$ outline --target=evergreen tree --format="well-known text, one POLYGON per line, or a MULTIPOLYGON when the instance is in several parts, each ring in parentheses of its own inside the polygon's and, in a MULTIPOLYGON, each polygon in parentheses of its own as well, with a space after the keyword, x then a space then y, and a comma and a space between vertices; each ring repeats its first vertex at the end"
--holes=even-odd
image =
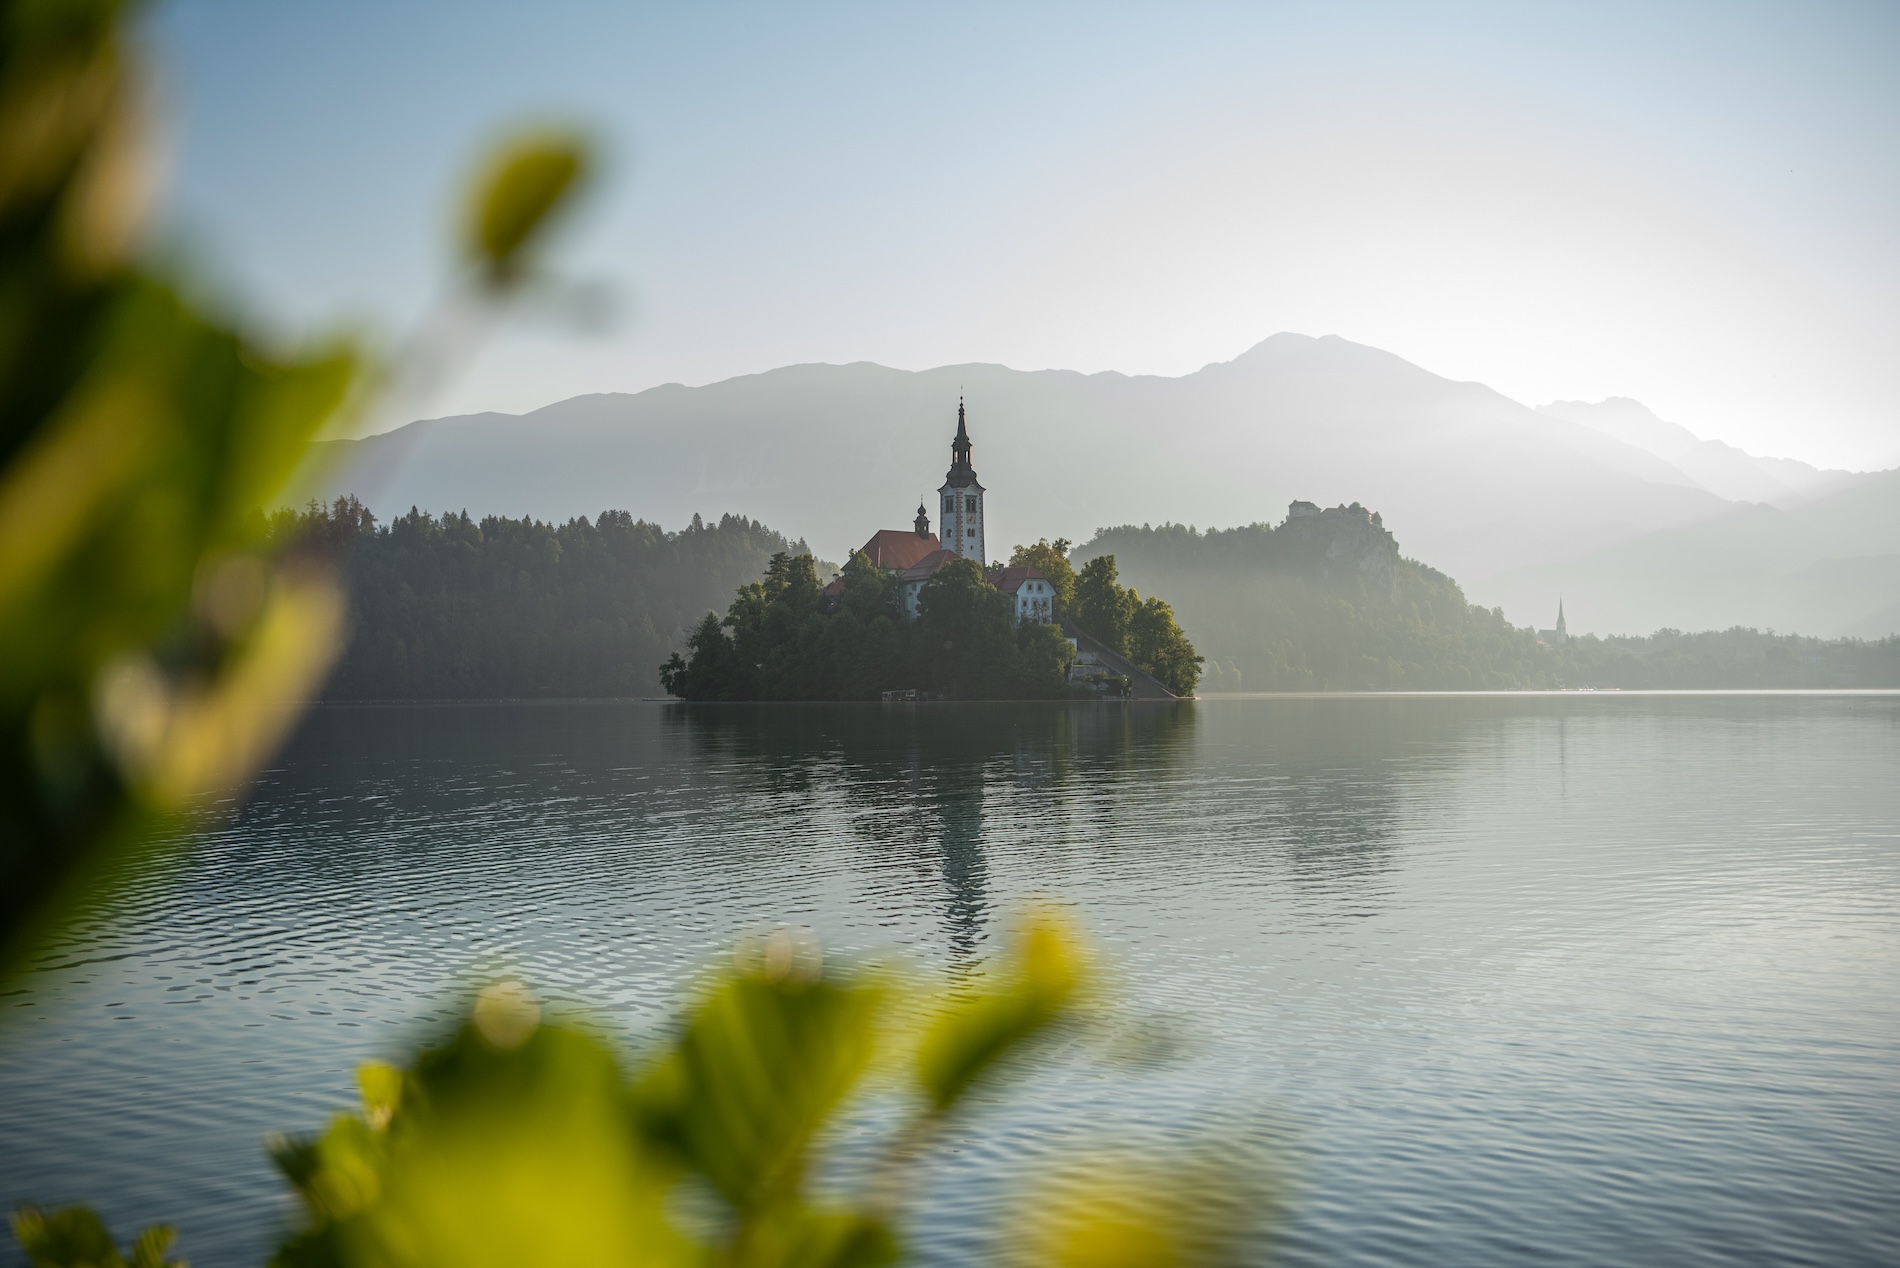
POLYGON ((422 699, 652 695, 663 686, 654 668, 748 577, 756 577, 773 553, 804 556, 804 547, 737 515, 670 533, 616 509, 560 524, 492 517, 476 521, 465 513, 430 515, 414 508, 383 526, 355 498, 342 498, 329 507, 313 506, 269 516, 267 534, 282 544, 339 555, 345 562, 354 633, 326 692, 334 699, 422 699))

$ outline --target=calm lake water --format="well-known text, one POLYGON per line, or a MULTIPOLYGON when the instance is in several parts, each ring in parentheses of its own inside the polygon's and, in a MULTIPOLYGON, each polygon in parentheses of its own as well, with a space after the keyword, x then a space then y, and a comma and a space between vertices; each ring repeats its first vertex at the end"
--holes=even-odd
POLYGON ((924 1196, 925 1261, 983 1263, 990 1219, 1015 1180, 1064 1149, 1179 1140, 1208 1127, 1271 1142, 1292 1198, 1274 1256, 1291 1264, 1900 1264, 1900 696, 1601 696, 1217 699, 1178 706, 701 707, 608 703, 324 708, 237 814, 203 830, 183 863, 58 948, 0 1007, 0 1202, 95 1200, 120 1229, 167 1218, 197 1268, 261 1263, 285 1208, 260 1144, 267 1131, 314 1128, 350 1100, 353 1063, 399 1052, 445 1014, 470 975, 509 967, 630 1036, 654 1027, 698 969, 742 932, 779 921, 807 924, 843 952, 895 949, 937 967, 987 955, 1011 909, 1045 895, 1073 904, 1123 979, 1117 1014, 1127 1034, 1171 1041, 1139 1061, 1056 1053, 979 1114, 924 1196))

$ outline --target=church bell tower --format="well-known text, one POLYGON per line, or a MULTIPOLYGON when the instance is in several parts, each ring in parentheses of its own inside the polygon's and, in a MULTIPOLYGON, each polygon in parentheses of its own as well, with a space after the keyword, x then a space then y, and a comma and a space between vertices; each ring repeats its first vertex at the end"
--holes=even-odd
POLYGON ((940 491, 942 513, 940 523, 943 547, 984 565, 987 559, 984 529, 984 489, 978 482, 971 460, 973 446, 967 432, 964 402, 960 396, 957 430, 952 443, 952 462, 940 491))

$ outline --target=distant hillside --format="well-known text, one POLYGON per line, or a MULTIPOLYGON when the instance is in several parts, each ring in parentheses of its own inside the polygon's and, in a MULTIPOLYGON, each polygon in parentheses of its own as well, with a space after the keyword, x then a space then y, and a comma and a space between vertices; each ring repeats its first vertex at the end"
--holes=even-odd
POLYGON ((1689 630, 1749 626, 1821 636, 1877 638, 1900 631, 1900 469, 1854 477, 1835 491, 1785 510, 1766 505, 1741 506, 1701 523, 1662 530, 1569 559, 1509 572, 1472 586, 1482 601, 1503 604, 1511 611, 1553 609, 1560 594, 1575 628, 1606 633, 1644 633, 1665 627, 1689 630))
POLYGON ((1077 562, 1113 553, 1124 581, 1144 594, 1158 594, 1172 604, 1180 624, 1206 659, 1201 691, 1411 690, 1508 689, 1559 685, 1548 672, 1555 667, 1529 630, 1513 628, 1501 614, 1469 605, 1455 580, 1403 555, 1378 514, 1356 505, 1290 516, 1277 528, 1267 524, 1203 532, 1181 525, 1108 528, 1073 553, 1077 562))
MULTIPOLYGON (((1367 502, 1407 525, 1408 548, 1465 578, 1534 566, 1723 513, 1728 503, 1686 483, 1656 456, 1577 423, 1539 414, 1479 384, 1446 380, 1388 353, 1336 338, 1280 334, 1237 358, 1176 379, 968 365, 913 372, 867 364, 795 366, 696 388, 670 385, 637 394, 578 397, 523 416, 483 415, 423 422, 329 451, 343 460, 317 492, 358 492, 385 517, 418 506, 558 520, 617 505, 653 522, 681 523, 694 513, 744 512, 811 541, 819 552, 838 559, 878 528, 907 526, 920 494, 941 482, 959 393, 968 396, 976 466, 989 490, 989 539, 999 544, 1060 536, 1081 540, 1101 525, 1136 522, 1248 523, 1277 517, 1292 497, 1367 502)), ((1549 606, 1541 597, 1511 615, 1527 623, 1549 606)))
POLYGON ((1667 629, 1645 637, 1574 637, 1560 646, 1543 646, 1529 628, 1514 628, 1499 612, 1470 604, 1454 579, 1403 555, 1381 516, 1356 505, 1290 516, 1280 524, 1201 532, 1179 524, 1108 529, 1073 553, 1077 561, 1113 553, 1124 581, 1145 594, 1159 594, 1171 603, 1182 627, 1206 659, 1201 689, 1205 693, 1240 691, 1613 688, 1900 687, 1900 640, 1827 642, 1739 627, 1692 634, 1667 629))
POLYGON ((1824 640, 1744 628, 1688 633, 1665 629, 1647 637, 1575 638, 1548 652, 1565 687, 1657 690, 1864 688, 1900 688, 1900 638, 1824 640))
POLYGON ((806 549, 753 521, 736 516, 671 532, 616 510, 557 524, 518 519, 409 512, 379 527, 348 501, 322 510, 280 515, 274 527, 280 535, 325 538, 347 561, 353 635, 327 686, 328 699, 465 699, 659 695, 658 668, 710 609, 724 610, 738 586, 757 580, 774 552, 806 549))
MULTIPOLYGON (((1701 439, 1680 425, 1662 420, 1639 402, 1625 398, 1611 398, 1595 403, 1570 401, 1547 404, 1537 412, 1587 427, 1658 458, 1679 473, 1679 482, 1695 485, 1730 500, 1768 503, 1786 510, 1857 480, 1857 473, 1817 468, 1797 460, 1755 456, 1724 442, 1701 439)), ((1670 481, 1669 475, 1651 477, 1670 481)))

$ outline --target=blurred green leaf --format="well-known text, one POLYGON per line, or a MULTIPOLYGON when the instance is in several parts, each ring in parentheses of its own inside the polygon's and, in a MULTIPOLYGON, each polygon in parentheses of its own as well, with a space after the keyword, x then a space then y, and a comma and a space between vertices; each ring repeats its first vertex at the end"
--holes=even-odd
POLYGON ((362 358, 344 345, 288 355, 248 340, 136 266, 132 251, 148 185, 141 61, 124 32, 139 5, 108 0, 18 0, 0 7, 0 543, 0 873, 0 980, 109 879, 135 868, 189 798, 247 776, 285 730, 333 656, 341 619, 339 589, 325 568, 270 559, 257 512, 280 494, 314 434, 347 410, 362 358), (208 584, 214 574, 249 578, 244 588, 208 584))
POLYGON ((372 1126, 380 1128, 387 1125, 400 1103, 403 1079, 402 1070, 383 1062, 365 1062, 357 1068, 357 1082, 364 1106, 365 1117, 372 1126))
POLYGON ((586 141, 572 132, 540 132, 519 137, 499 147, 486 163, 470 194, 465 249, 492 282, 505 283, 518 279, 535 240, 583 183, 592 163, 586 141))
POLYGON ((918 1081, 936 1112, 947 1112, 969 1088, 1025 1044, 1043 1034, 1070 1011, 1085 981, 1085 953, 1077 933, 1060 914, 1046 909, 1028 914, 1018 928, 990 984, 948 1002, 926 1033, 918 1051, 918 1081))
POLYGON ((23 1207, 14 1214, 12 1224, 15 1236, 33 1268, 185 1268, 183 1260, 167 1261, 164 1256, 175 1236, 172 1227, 161 1225, 146 1228, 135 1238, 130 1256, 122 1256, 100 1217, 90 1207, 72 1206, 45 1212, 33 1207, 23 1207))
POLYGON ((304 1203, 306 1225, 278 1252, 278 1264, 347 1263, 355 1266, 670 1264, 688 1262, 691 1247, 666 1218, 662 1202, 672 1174, 640 1150, 619 1063, 599 1040, 570 1029, 542 1025, 511 1047, 499 1047, 472 1022, 445 1044, 421 1053, 394 1096, 382 1071, 365 1077, 366 1101, 391 1110, 382 1131, 360 1118, 340 1117, 317 1141, 280 1144, 276 1158, 304 1203))
POLYGON ((1006 1263, 1028 1268, 1226 1268, 1259 1261, 1259 1238, 1279 1206, 1258 1149, 1208 1148, 1205 1143, 1193 1153, 1175 1157, 1097 1150, 1079 1164, 1044 1168, 1017 1204, 1007 1242, 1006 1263))
POLYGON ((818 1208, 803 1204, 789 1204, 764 1211, 747 1222, 727 1257, 750 1268, 878 1268, 899 1261, 901 1249, 891 1228, 882 1219, 852 1211, 818 1208))
POLYGON ((808 976, 790 967, 765 965, 718 980, 688 1015, 676 1043, 635 1084, 635 1100, 647 1133, 686 1164, 706 1176, 723 1196, 744 1213, 782 1201, 802 1184, 811 1142, 862 1076, 874 1053, 878 1014, 889 993, 881 983, 866 977, 808 976))

